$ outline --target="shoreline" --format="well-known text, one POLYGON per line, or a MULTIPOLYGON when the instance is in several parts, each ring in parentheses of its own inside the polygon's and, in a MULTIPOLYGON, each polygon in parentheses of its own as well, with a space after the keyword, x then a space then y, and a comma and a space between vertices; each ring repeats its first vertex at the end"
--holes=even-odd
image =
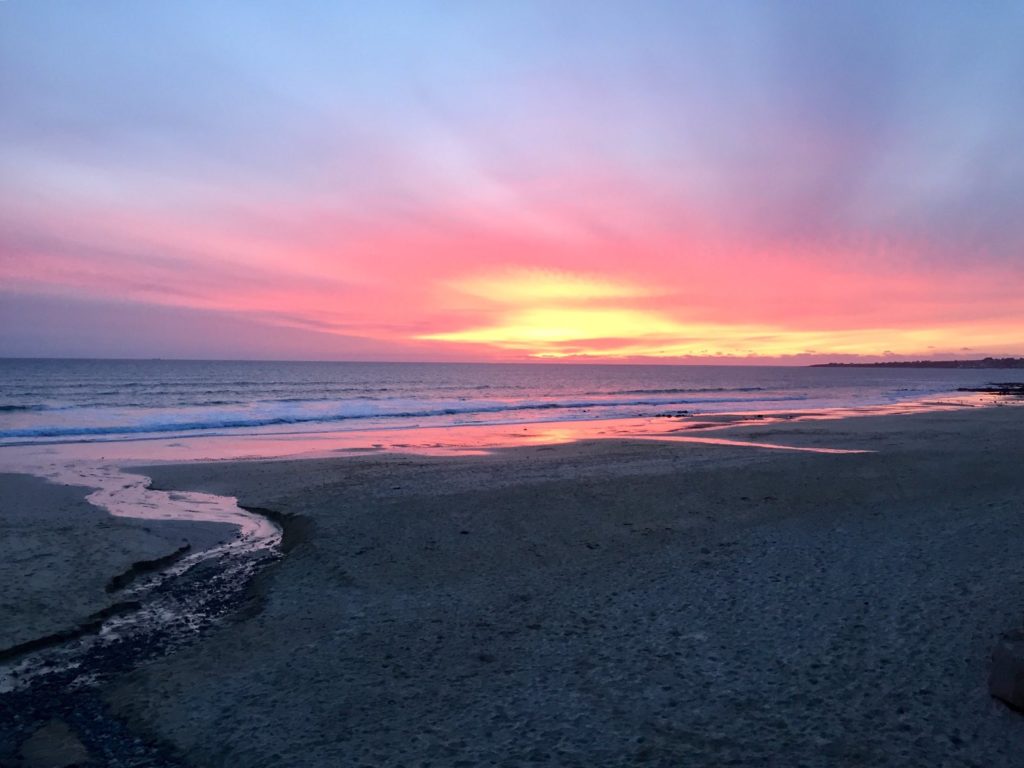
MULTIPOLYGON (((298 679, 345 708, 380 684, 391 690, 400 679, 379 669, 395 669, 441 700, 453 695, 481 714, 493 711, 492 702, 457 680, 527 682, 514 657, 559 678, 562 656, 523 640, 565 637, 599 659, 622 642, 614 667, 599 663, 598 690, 615 668, 641 680, 653 673, 636 667, 647 655, 620 655, 640 639, 599 619, 606 610, 588 583, 634 594, 661 611, 669 594, 655 584, 675 582, 680 571, 715 584, 720 567, 742 582, 766 567, 734 562, 738 553, 755 560, 765 554, 747 539, 769 536, 775 548, 822 531, 818 503, 840 504, 842 518, 872 540, 878 535, 863 513, 924 546, 930 543, 898 520, 901 515, 929 516, 912 497, 919 492, 939 505, 997 503, 999 525, 1007 524, 1008 500, 1024 493, 1007 469, 1005 451, 1018 449, 1023 410, 986 408, 857 419, 755 421, 713 428, 742 444, 722 445, 631 437, 498 447, 483 455, 428 456, 395 452, 135 467, 152 477, 151 487, 239 496, 240 508, 274 517, 283 528, 288 556, 248 588, 258 602, 205 634, 200 642, 158 659, 106 689, 107 700, 144 740, 193 765, 208 765, 218 732, 226 733, 234 765, 261 765, 259 749, 235 738, 257 723, 277 734, 277 745, 253 736, 260 748, 290 754, 291 763, 327 764, 402 751, 401 743, 433 721, 437 738, 431 747, 441 760, 476 759, 498 744, 469 723, 448 724, 427 698, 398 696, 413 712, 400 715, 381 702, 341 719, 364 724, 371 715, 394 723, 377 736, 344 734, 320 723, 336 740, 310 741, 309 725, 293 719, 302 689, 280 666, 306 638, 302 661, 313 668, 298 679), (937 466, 955 460, 995 481, 972 496, 957 488, 944 496, 924 487, 885 497, 862 477, 845 476, 856 465, 911 473, 926 458, 937 466), (425 618, 403 604, 412 597, 446 629, 444 642, 432 641, 441 677, 415 649, 425 618), (872 453, 835 454, 751 450, 749 444, 769 438, 813 450, 838 446, 872 453), (193 733, 180 727, 187 712, 206 712, 216 724, 193 733), (228 722, 208 708, 223 697, 246 703, 228 722), (534 606, 543 615, 516 628, 507 621, 534 606), (489 625, 451 624, 450 606, 489 625), (411 644, 400 648, 378 632, 394 627, 411 644), (347 662, 310 650, 326 640, 347 662), (220 688, 202 672, 228 667, 220 688), (977 439, 988 462, 971 455, 966 439, 977 439), (565 608, 588 615, 591 619, 566 624, 565 608), (561 585, 551 595, 537 587, 553 578, 561 585), (294 606, 298 594, 308 595, 303 611, 294 606), (549 624, 565 627, 549 637, 549 624), (593 647, 595 630, 606 640, 593 647), (376 641, 358 640, 368 630, 376 641)), ((755 719, 747 723, 763 744, 736 733, 714 749, 697 738, 670 738, 634 719, 630 727, 649 740, 644 748, 620 742, 603 708, 583 709, 609 733, 591 750, 572 727, 561 729, 565 749, 533 745, 563 765, 617 765, 624 754, 636 759, 707 759, 733 750, 751 760, 765 744, 779 746, 755 719)), ((1024 745, 1024 731, 972 693, 970 716, 1004 732, 989 756, 1024 745)), ((745 715, 688 712, 701 732, 745 715)), ((676 639, 648 626, 646 632, 669 649, 687 632, 708 635, 707 629, 682 626, 676 639)), ((677 709, 655 699, 634 701, 634 709, 648 714, 677 709)), ((519 707, 519 684, 495 693, 506 709, 519 707)), ((530 731, 494 720, 496 731, 530 743, 530 731)), ((865 757, 849 745, 836 748, 845 760, 865 757)), ((780 705, 783 719, 814 714, 780 705)), ((781 609, 800 615, 801 603, 789 598, 781 609)), ((899 733, 872 746, 886 754, 899 733)), ((545 704, 558 722, 559 695, 545 704)), ((830 542, 833 555, 851 556, 838 541, 830 542)), ((797 757, 810 743, 793 735, 797 757)), ((924 715, 908 731, 920 737, 924 715)), ((1024 604, 1017 592, 1017 625, 1024 604)), ((755 578, 755 593, 770 584, 755 578)), ((943 471, 932 482, 950 484, 943 471)))
MULTIPOLYGON (((651 412, 627 415, 554 416, 543 407, 537 407, 538 415, 523 419, 476 419, 450 422, 438 421, 438 413, 415 420, 390 422, 403 417, 374 416, 302 421, 249 427, 214 426, 198 430, 176 430, 145 432, 84 433, 79 435, 7 437, 0 439, 0 449, 24 449, 67 446, 96 447, 142 444, 138 450, 145 450, 145 444, 167 442, 239 442, 331 439, 337 441, 364 434, 415 433, 422 430, 437 432, 467 429, 489 429, 493 431, 535 425, 558 424, 592 424, 647 421, 669 417, 682 417, 712 421, 744 417, 769 418, 796 418, 810 416, 833 418, 971 407, 1013 404, 1020 399, 1013 396, 1016 392, 985 388, 971 389, 959 388, 918 397, 855 405, 840 405, 776 408, 739 408, 704 411, 699 401, 650 403, 651 412)), ((530 409, 517 406, 510 409, 512 413, 530 409)))
POLYGON ((981 408, 1019 407, 1024 404, 1016 398, 979 393, 950 400, 909 400, 883 405, 776 411, 743 411, 703 414, 686 411, 666 411, 652 415, 623 418, 552 419, 517 422, 489 422, 436 426, 415 424, 334 431, 305 431, 238 434, 157 435, 127 439, 20 443, 0 445, 0 471, 38 474, 41 466, 55 467, 61 461, 99 461, 129 469, 153 464, 243 460, 270 460, 291 456, 296 458, 367 454, 384 451, 439 455, 466 455, 528 444, 555 444, 585 439, 651 437, 684 430, 721 430, 736 427, 819 420, 838 420, 923 414, 981 408))

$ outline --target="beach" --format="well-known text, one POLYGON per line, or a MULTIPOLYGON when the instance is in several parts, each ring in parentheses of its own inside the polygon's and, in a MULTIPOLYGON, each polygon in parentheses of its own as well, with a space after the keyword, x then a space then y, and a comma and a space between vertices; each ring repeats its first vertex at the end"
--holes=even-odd
POLYGON ((262 3, 185 1, 154 3, 0 2, 3 201, 0 260, 0 768, 728 768, 1024 768, 1024 219, 1023 215, 1024 3, 746 2, 262 3))
POLYGON ((255 578, 244 612, 185 647, 107 685, 103 698, 140 738, 165 745, 188 766, 468 765, 1015 765, 1024 751, 1024 717, 989 697, 986 682, 991 651, 1001 633, 1024 626, 1023 409, 992 407, 919 414, 749 425, 713 432, 717 438, 870 452, 835 454, 655 440, 600 440, 499 450, 483 456, 429 457, 393 453, 298 460, 196 463, 147 467, 156 487, 238 496, 240 505, 291 516, 289 553, 255 578))
POLYGON ((0 768, 1024 768, 1024 158, 1024 2, 519 2, 178 2, 0 2, 2 74, 0 264, 0 768))

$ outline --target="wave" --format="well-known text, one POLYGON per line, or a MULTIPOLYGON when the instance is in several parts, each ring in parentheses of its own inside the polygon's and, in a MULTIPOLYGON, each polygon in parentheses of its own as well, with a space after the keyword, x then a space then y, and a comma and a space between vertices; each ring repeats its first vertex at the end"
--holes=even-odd
POLYGON ((241 429, 293 424, 319 424, 370 419, 404 419, 540 411, 639 408, 646 406, 678 406, 729 403, 752 405, 767 402, 801 401, 807 398, 803 395, 762 398, 703 398, 696 400, 686 400, 675 397, 654 397, 625 400, 604 399, 599 400, 534 401, 509 403, 479 402, 438 403, 406 402, 414 407, 403 409, 381 407, 382 403, 395 405, 396 401, 352 401, 332 410, 312 412, 295 409, 284 412, 275 412, 271 408, 261 413, 226 413, 212 410, 174 418, 172 414, 161 414, 169 419, 162 421, 142 421, 128 424, 52 425, 0 430, 0 439, 50 437, 72 437, 131 434, 203 431, 217 429, 241 429))
POLYGON ((704 387, 700 388, 681 388, 647 389, 616 390, 604 392, 594 392, 589 394, 624 395, 663 394, 690 394, 736 392, 752 392, 765 391, 764 387, 704 387))
MULTIPOLYGON (((145 400, 136 399, 140 393, 130 393, 131 399, 91 400, 76 402, 43 403, 28 405, 0 405, 0 412, 65 411, 104 409, 205 408, 211 407, 338 402, 340 400, 378 400, 385 402, 390 399, 386 393, 396 391, 386 387, 343 387, 319 392, 314 397, 308 393, 292 394, 293 390, 276 391, 272 390, 251 393, 234 390, 203 390, 192 393, 171 389, 154 389, 145 391, 145 400)), ((745 393, 765 391, 763 387, 698 387, 694 388, 666 388, 610 390, 583 392, 584 397, 601 397, 656 395, 695 395, 713 393, 745 393)), ((430 392, 478 392, 492 389, 491 385, 473 386, 446 386, 432 387, 430 392)), ((90 393, 92 397, 114 396, 128 393, 113 390, 90 393)), ((501 387, 502 390, 523 389, 520 387, 501 387)))
MULTIPOLYGON (((112 398, 105 400, 81 400, 81 393, 67 393, 64 386, 56 386, 45 391, 28 390, 5 393, 10 397, 47 399, 66 402, 56 405, 0 405, 0 413, 27 410, 66 410, 104 407, 135 408, 241 405, 253 403, 329 401, 347 398, 370 399, 385 397, 394 392, 414 396, 417 392, 405 390, 401 387, 363 386, 323 387, 304 383, 284 388, 270 388, 260 385, 254 385, 247 389, 217 389, 177 386, 148 387, 143 391, 125 392, 136 386, 129 383, 119 389, 95 390, 86 393, 89 398, 112 398), (135 399, 117 399, 124 395, 135 399)), ((494 389, 491 385, 464 386, 460 385, 431 386, 423 395, 429 396, 430 392, 477 392, 494 389)), ((510 385, 499 389, 512 391, 526 388, 510 385)))

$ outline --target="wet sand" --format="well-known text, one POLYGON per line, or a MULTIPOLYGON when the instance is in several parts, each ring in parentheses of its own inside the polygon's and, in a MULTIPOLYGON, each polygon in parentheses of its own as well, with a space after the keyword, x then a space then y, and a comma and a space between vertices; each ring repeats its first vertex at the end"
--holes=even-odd
POLYGON ((0 651, 73 627, 116 602, 118 596, 107 591, 107 585, 119 577, 129 578, 134 564, 165 558, 187 546, 190 551, 201 551, 233 536, 234 528, 217 524, 111 517, 106 511, 84 500, 93 489, 52 483, 40 478, 19 474, 0 474, 0 651))
POLYGON ((683 442, 610 440, 504 450, 489 456, 431 458, 392 454, 297 461, 231 462, 155 467, 147 471, 161 487, 237 495, 241 504, 299 516, 306 524, 288 555, 257 578, 259 608, 190 647, 138 670, 108 691, 108 701, 140 732, 167 742, 195 766, 758 765, 1014 766, 1024 753, 1024 718, 992 700, 985 689, 989 656, 998 635, 1024 622, 1024 408, 989 408, 930 414, 747 426, 714 432, 714 437, 872 452, 826 454, 683 442))

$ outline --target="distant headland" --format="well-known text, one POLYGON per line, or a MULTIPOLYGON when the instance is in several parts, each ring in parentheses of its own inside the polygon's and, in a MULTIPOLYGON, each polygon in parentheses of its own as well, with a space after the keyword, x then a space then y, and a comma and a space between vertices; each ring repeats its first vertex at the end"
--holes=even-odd
POLYGON ((909 368, 975 369, 1024 369, 1024 358, 999 358, 987 357, 979 360, 928 360, 906 361, 888 361, 865 363, 857 363, 837 362, 814 364, 808 367, 854 367, 909 368))

